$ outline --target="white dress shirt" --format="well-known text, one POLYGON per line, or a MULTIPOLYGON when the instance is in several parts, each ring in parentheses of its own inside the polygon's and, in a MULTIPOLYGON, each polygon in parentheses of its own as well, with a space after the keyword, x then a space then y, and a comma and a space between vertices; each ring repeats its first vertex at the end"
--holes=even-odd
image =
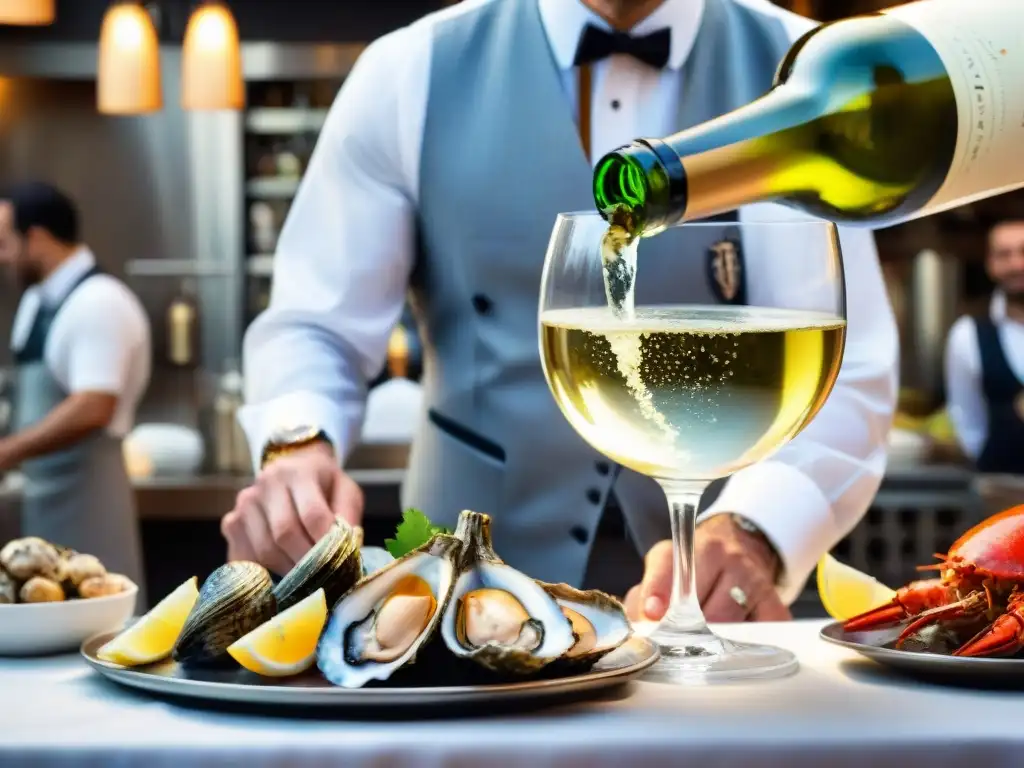
MULTIPOLYGON (((977 460, 988 437, 988 415, 983 389, 981 361, 974 318, 964 315, 954 323, 947 338, 945 360, 947 410, 960 446, 966 455, 977 460)), ((990 303, 990 317, 997 327, 997 333, 1009 366, 1018 379, 1024 382, 1024 324, 1005 316, 1005 296, 998 290, 990 303)))
MULTIPOLYGON (((284 426, 313 423, 323 428, 344 456, 358 439, 365 406, 365 383, 383 367, 389 335, 400 315, 413 262, 420 151, 428 94, 433 23, 492 0, 467 0, 375 40, 360 57, 334 103, 279 240, 270 306, 247 331, 244 354, 249 404, 239 413, 257 461, 270 433, 284 426)), ((897 390, 897 336, 871 232, 844 230, 849 324, 845 358, 837 387, 816 420, 774 459, 736 473, 710 512, 739 511, 763 527, 783 556, 788 577, 780 592, 793 600, 818 558, 854 526, 866 510, 884 473, 886 440, 897 390)), ((659 72, 627 56, 615 55, 592 66, 592 159, 639 136, 664 136, 673 132, 682 67, 692 47, 703 13, 703 0, 667 0, 633 30, 637 34, 668 26, 673 34, 669 66, 659 72)), ((585 23, 608 26, 577 0, 536 0, 556 64, 561 69, 567 99, 576 104, 577 75, 571 63, 585 23)), ((794 39, 814 24, 763 0, 735 0, 768 17, 781 19, 794 39)), ((792 289, 794 275, 775 270, 748 273, 748 284, 792 289)), ((778 219, 800 215, 774 205, 752 206, 740 215, 778 219)), ((799 252, 801 243, 774 244, 799 252)))
POLYGON ((41 306, 54 306, 67 299, 53 320, 44 350, 44 363, 57 381, 68 393, 91 391, 117 394, 118 404, 107 430, 114 437, 124 437, 133 426, 136 409, 149 383, 151 363, 151 334, 148 318, 138 298, 119 280, 104 274, 91 276, 68 296, 74 285, 97 263, 88 247, 81 247, 41 283, 26 290, 16 313, 12 329, 11 348, 16 351, 24 347, 41 306))

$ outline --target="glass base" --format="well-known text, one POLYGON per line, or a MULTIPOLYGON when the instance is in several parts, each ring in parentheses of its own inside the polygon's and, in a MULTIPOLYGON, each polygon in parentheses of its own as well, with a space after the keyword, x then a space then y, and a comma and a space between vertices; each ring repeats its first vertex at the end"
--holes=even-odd
POLYGON ((736 642, 720 638, 709 630, 686 632, 656 630, 649 638, 659 646, 661 658, 639 678, 648 682, 682 685, 705 684, 758 679, 774 679, 792 675, 800 668, 794 653, 773 646, 736 642))

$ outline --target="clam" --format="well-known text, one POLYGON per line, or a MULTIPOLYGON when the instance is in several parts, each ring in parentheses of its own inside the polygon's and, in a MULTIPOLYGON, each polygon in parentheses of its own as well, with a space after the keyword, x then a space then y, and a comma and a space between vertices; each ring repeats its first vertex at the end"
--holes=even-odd
POLYGON ((388 564, 362 580, 338 601, 331 613, 317 647, 317 664, 325 678, 336 685, 348 688, 359 688, 372 680, 387 680, 397 671, 413 663, 435 633, 454 584, 462 542, 449 535, 438 534, 423 546, 388 564))
POLYGON ((354 528, 339 518, 329 530, 283 578, 273 590, 278 611, 283 611, 323 587, 327 606, 331 606, 358 581, 362 574, 359 547, 362 529, 354 528))
POLYGON ((22 603, 63 602, 66 597, 64 590, 58 582, 43 576, 34 576, 24 583, 20 590, 19 596, 22 603))
POLYGON ((106 568, 99 559, 90 554, 70 553, 62 557, 61 575, 65 588, 69 591, 78 591, 82 583, 90 579, 105 577, 107 573, 106 568))
POLYGON ((18 583, 0 567, 0 604, 15 604, 18 600, 18 583))
POLYGON ((233 561, 215 570, 205 581, 175 645, 172 653, 174 660, 187 665, 196 665, 218 663, 227 659, 226 647, 274 616, 276 603, 270 574, 261 565, 246 561, 233 561))
POLYGON ((8 542, 0 551, 0 565, 12 578, 24 581, 39 576, 59 581, 62 565, 61 555, 57 548, 48 542, 38 537, 26 537, 8 542))
POLYGON ((632 626, 621 603, 613 597, 597 590, 578 590, 566 584, 547 584, 539 582, 546 592, 554 598, 571 624, 575 641, 560 661, 572 667, 589 667, 628 640, 632 634, 632 626))
POLYGON ((491 540, 489 516, 465 510, 461 515, 455 534, 464 544, 463 565, 441 624, 442 637, 449 650, 457 657, 470 660, 494 672, 509 675, 531 674, 563 656, 575 643, 572 625, 555 599, 536 581, 503 562, 494 551, 491 540))

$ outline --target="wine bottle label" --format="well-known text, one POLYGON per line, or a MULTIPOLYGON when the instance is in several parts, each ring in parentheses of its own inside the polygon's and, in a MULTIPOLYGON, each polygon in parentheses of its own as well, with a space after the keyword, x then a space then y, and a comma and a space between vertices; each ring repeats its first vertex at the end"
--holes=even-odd
POLYGON ((889 9, 886 13, 915 28, 933 45, 944 65, 954 89, 959 119, 957 144, 952 164, 943 185, 921 213, 932 213, 1024 186, 1024 169, 1018 159, 1024 143, 1024 49, 1019 24, 1019 15, 1024 8, 1010 8, 1017 3, 1002 0, 927 0, 889 9))

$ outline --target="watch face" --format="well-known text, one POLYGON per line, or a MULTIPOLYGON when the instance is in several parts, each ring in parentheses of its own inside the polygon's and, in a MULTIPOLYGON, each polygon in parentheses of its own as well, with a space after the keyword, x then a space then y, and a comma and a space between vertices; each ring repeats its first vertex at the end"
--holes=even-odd
POLYGON ((287 445, 311 439, 319 432, 315 427, 305 426, 299 426, 283 429, 273 434, 270 443, 277 445, 287 445))

